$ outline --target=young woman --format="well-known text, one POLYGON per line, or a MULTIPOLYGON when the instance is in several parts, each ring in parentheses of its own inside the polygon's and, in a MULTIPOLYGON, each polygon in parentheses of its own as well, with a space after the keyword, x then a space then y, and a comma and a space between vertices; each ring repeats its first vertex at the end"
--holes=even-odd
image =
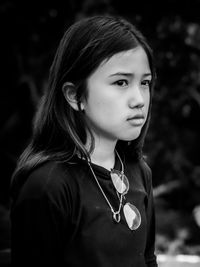
POLYGON ((20 158, 18 165, 14 174, 11 188, 12 196, 11 218, 12 226, 12 263, 29 266, 50 265, 60 266, 143 267, 150 267, 157 266, 154 250, 155 234, 155 226, 152 190, 151 172, 143 157, 142 149, 149 122, 153 87, 155 79, 155 72, 153 62, 152 52, 143 35, 129 22, 122 18, 107 16, 95 16, 79 20, 67 30, 60 43, 50 71, 49 85, 43 97, 35 119, 32 140, 20 158))

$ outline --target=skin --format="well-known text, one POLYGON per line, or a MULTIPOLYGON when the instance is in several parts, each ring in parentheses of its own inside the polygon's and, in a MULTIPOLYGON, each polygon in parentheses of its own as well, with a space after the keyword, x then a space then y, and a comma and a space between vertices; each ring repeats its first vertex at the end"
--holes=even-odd
MULTIPOLYGON (((93 162, 109 169, 114 166, 114 150, 118 140, 130 141, 136 139, 140 134, 148 114, 150 98, 150 93, 151 71, 146 53, 142 47, 138 46, 137 48, 116 54, 109 59, 104 61, 100 65, 87 80, 87 84, 88 96, 86 100, 83 100, 82 105, 86 119, 93 133, 95 140, 95 148, 91 156, 93 162), (131 119, 138 115, 144 118, 135 119, 131 119)), ((89 145, 90 139, 85 146, 89 145)))

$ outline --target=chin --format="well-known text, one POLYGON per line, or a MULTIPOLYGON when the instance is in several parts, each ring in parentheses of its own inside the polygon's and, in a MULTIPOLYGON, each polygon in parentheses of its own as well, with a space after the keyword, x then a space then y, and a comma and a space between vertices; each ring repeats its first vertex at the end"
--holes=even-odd
POLYGON ((128 142, 132 141, 136 139, 140 136, 141 131, 139 132, 134 134, 134 136, 132 133, 132 135, 121 138, 119 139, 123 141, 128 141, 128 142))

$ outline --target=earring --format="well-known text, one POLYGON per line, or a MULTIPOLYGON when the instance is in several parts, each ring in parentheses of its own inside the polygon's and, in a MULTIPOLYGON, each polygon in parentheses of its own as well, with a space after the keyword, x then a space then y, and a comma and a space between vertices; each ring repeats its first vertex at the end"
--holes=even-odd
POLYGON ((82 103, 80 102, 82 101, 78 101, 77 103, 79 111, 84 112, 84 107, 82 103))

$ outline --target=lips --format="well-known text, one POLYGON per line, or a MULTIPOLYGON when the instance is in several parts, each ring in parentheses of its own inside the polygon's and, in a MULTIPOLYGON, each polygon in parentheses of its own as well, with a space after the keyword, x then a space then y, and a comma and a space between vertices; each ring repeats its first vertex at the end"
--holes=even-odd
POLYGON ((135 114, 137 115, 128 118, 128 121, 134 126, 139 126, 143 125, 145 117, 144 116, 140 114, 135 114))
POLYGON ((128 118, 128 120, 135 120, 139 119, 144 120, 144 115, 140 114, 137 114, 133 116, 128 118))

